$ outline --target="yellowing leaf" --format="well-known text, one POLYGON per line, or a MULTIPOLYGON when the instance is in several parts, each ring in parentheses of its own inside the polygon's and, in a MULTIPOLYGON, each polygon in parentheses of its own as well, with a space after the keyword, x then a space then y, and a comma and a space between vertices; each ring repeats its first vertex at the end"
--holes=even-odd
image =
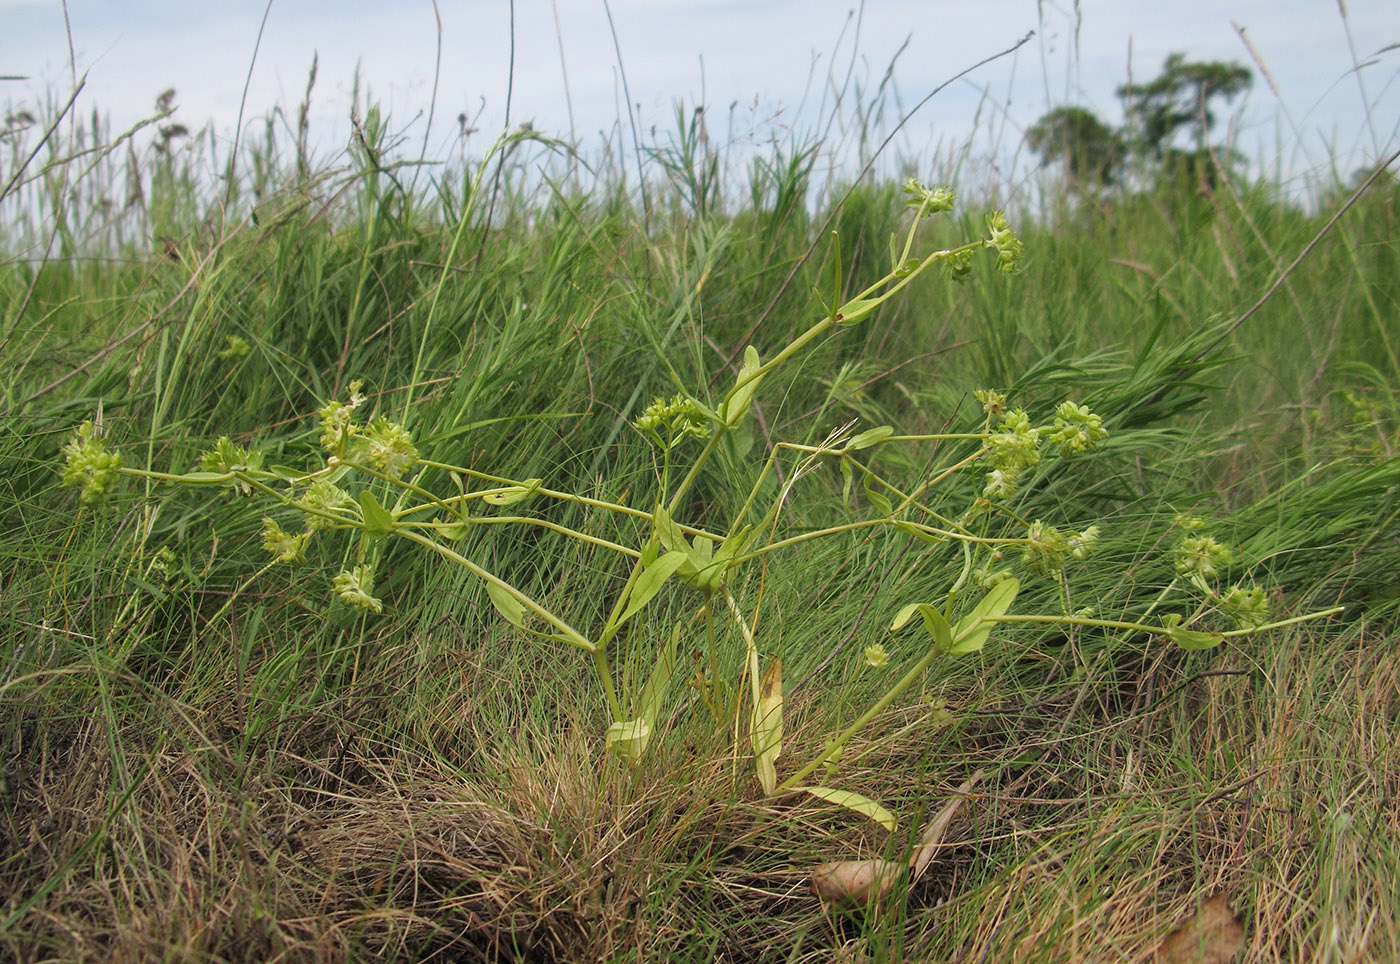
POLYGON ((854 792, 821 786, 805 786, 800 789, 823 800, 846 808, 878 823, 888 831, 894 832, 898 824, 892 813, 875 801, 854 792))
POLYGON ((613 723, 609 728, 606 735, 606 744, 609 751, 617 753, 620 757, 631 763, 637 763, 644 754, 653 729, 643 718, 613 723))
POLYGON ((528 479, 524 484, 504 488, 483 494, 481 498, 486 502, 494 505, 503 506, 519 503, 533 495, 540 487, 543 480, 538 478, 528 479))
POLYGON ((782 751, 783 722, 782 713, 783 701, 781 659, 775 657, 771 661, 760 682, 758 698, 751 726, 750 736, 754 751, 759 780, 766 794, 770 795, 775 792, 777 784, 775 763, 782 751))

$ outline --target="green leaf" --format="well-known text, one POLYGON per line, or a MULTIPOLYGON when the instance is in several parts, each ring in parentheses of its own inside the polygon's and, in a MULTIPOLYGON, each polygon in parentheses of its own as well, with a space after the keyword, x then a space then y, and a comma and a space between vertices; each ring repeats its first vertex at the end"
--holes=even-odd
POLYGON ((652 728, 643 718, 610 724, 606 734, 606 745, 608 750, 615 752, 623 759, 634 764, 640 761, 645 751, 651 735, 652 728))
POLYGON ((851 460, 842 456, 839 463, 843 481, 842 500, 844 508, 848 511, 851 509, 851 491, 853 483, 853 470, 851 460))
POLYGON ((541 487, 543 479, 538 478, 526 480, 523 484, 508 487, 481 495, 484 502, 500 506, 512 505, 523 501, 531 496, 541 487))
POLYGON ((898 823, 892 813, 875 801, 854 792, 821 786, 806 786, 798 788, 825 801, 847 808, 878 823, 889 832, 895 832, 898 823))
POLYGON ((856 435, 848 442, 845 448, 846 451, 855 451, 867 448, 885 440, 895 434, 892 426, 885 425, 867 430, 856 435))
POLYGON ((508 622, 519 628, 524 628, 524 619, 525 609, 522 603, 513 595, 497 584, 488 582, 486 588, 491 602, 496 609, 508 622))
POLYGON ((720 408, 719 417, 727 426, 732 428, 740 422, 748 411, 753 396, 764 376, 749 379, 760 367, 760 357, 756 349, 752 345, 745 347, 744 360, 737 377, 736 387, 726 403, 720 408))
POLYGON ((920 614, 926 630, 932 640, 939 649, 946 651, 951 649, 953 641, 952 631, 946 619, 936 606, 926 603, 912 603, 901 608, 890 626, 890 631, 897 631, 904 628, 916 612, 920 614))
POLYGON ((936 544, 942 544, 948 541, 947 537, 932 533, 903 519, 894 519, 893 524, 897 529, 924 541, 936 544))
POLYGON ((890 631, 898 631, 908 624, 909 621, 922 604, 918 603, 911 603, 901 608, 889 626, 890 631))
POLYGON ((953 632, 946 618, 933 604, 920 604, 918 608, 926 630, 937 647, 945 651, 953 651, 953 632))
POLYGON ((294 467, 280 465, 272 465, 267 470, 276 477, 285 481, 291 481, 305 479, 310 473, 294 467))
POLYGON ((1220 645, 1224 639, 1223 634, 1185 629, 1178 625, 1181 618, 1179 614, 1171 614, 1163 617, 1163 627, 1172 640, 1183 650, 1192 651, 1210 649, 1220 645))
POLYGON ((368 490, 362 490, 358 497, 361 508, 366 533, 372 537, 381 537, 390 533, 394 527, 393 517, 378 501, 374 495, 368 490))
POLYGON ((868 299, 856 298, 841 306, 837 313, 838 324, 845 326, 857 324, 865 320, 879 305, 879 301, 875 299, 868 299))
POLYGON ((644 568, 633 585, 627 607, 617 621, 617 626, 625 622, 637 613, 660 592, 666 581, 689 559, 684 551, 669 551, 644 568))
POLYGON ((872 473, 866 472, 863 477, 863 486, 867 500, 881 515, 887 517, 893 515, 893 506, 889 498, 876 488, 875 478, 872 473))
POLYGON ((1012 604, 1019 589, 1019 581, 1013 577, 996 584, 979 603, 975 608, 961 619, 953 633, 952 645, 947 650, 952 653, 964 653, 980 651, 986 643, 996 619, 1005 614, 1012 604))
POLYGON ((640 699, 640 718, 654 729, 659 718, 665 697, 675 671, 676 652, 684 624, 677 623, 674 627, 669 641, 658 656, 656 664, 642 691, 640 699))

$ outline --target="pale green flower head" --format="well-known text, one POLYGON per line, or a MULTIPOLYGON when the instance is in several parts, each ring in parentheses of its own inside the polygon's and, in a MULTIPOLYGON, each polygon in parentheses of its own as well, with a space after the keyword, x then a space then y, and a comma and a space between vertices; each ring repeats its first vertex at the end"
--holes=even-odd
POLYGON ((225 340, 225 348, 216 354, 216 358, 223 360, 232 360, 244 357, 250 353, 250 345, 245 339, 237 335, 228 335, 225 340))
POLYGON ((1085 530, 1070 536, 1067 543, 1069 555, 1076 560, 1084 560, 1088 558, 1096 551, 1100 537, 1100 528, 1096 525, 1092 525, 1085 530))
POLYGON ((334 525, 334 521, 315 512, 337 513, 352 511, 357 504, 349 494, 334 484, 323 479, 319 479, 312 482, 306 494, 293 504, 300 508, 307 511, 307 524, 311 530, 322 530, 334 525))
POLYGON ((669 399, 655 398, 635 423, 638 429, 652 436, 669 448, 673 448, 686 437, 708 438, 711 430, 710 422, 703 409, 698 403, 682 394, 676 394, 669 399), (661 435, 663 429, 669 438, 662 440, 661 435))
POLYGON ((877 643, 866 647, 865 646, 863 654, 866 665, 875 669, 882 669, 889 663, 889 654, 882 644, 877 643))
POLYGON ((1270 608, 1266 593, 1262 588, 1252 587, 1247 590, 1237 585, 1226 592, 1221 600, 1223 609, 1232 619, 1238 628, 1245 630, 1254 630, 1268 622, 1270 615, 1270 608))
POLYGON ((399 479, 418 462, 418 453, 413 444, 411 435, 402 425, 380 416, 358 433, 354 453, 355 460, 364 462, 391 479, 399 479))
POLYGON ((1005 273, 1014 273, 1018 268, 1023 255, 1023 244, 1009 226, 1003 211, 997 210, 987 215, 986 221, 990 236, 984 243, 988 247, 994 248, 998 251, 997 269, 1005 273))
POLYGON ((1019 470, 1011 469, 995 469, 988 473, 986 483, 982 491, 983 497, 989 500, 1005 502, 1013 498, 1017 490, 1019 470))
POLYGON ((1233 560, 1233 554, 1230 548, 1209 535, 1193 535, 1184 537, 1177 545, 1174 551, 1174 564, 1178 573, 1187 576, 1194 576, 1204 579, 1215 579, 1233 560))
POLYGON ((974 396, 982 405, 984 412, 992 418, 1001 420, 1006 412, 1007 397, 1005 393, 991 389, 981 389, 973 391, 974 396))
MULTIPOLYGON (((226 474, 237 471, 242 472, 258 471, 262 466, 265 456, 259 451, 235 445, 227 436, 221 436, 217 442, 215 447, 201 456, 197 467, 202 471, 226 474)), ((230 480, 224 486, 236 488, 241 495, 252 495, 252 486, 245 481, 230 480)))
POLYGON ((269 517, 263 517, 263 538, 262 547, 273 555, 275 562, 299 565, 305 561, 305 549, 312 533, 309 529, 299 533, 288 533, 281 529, 277 522, 269 517))
POLYGON ((951 188, 942 186, 930 189, 914 178, 910 178, 903 189, 905 194, 909 196, 906 205, 915 209, 924 208, 926 213, 935 213, 952 211, 957 196, 951 188))
POLYGON ((373 596, 374 580, 374 567, 370 565, 362 565, 350 570, 343 571, 333 578, 333 593, 346 604, 363 612, 372 612, 377 614, 382 612, 382 601, 373 596))
POLYGON ((1031 425, 1029 418, 1023 410, 1017 409, 1004 414, 998 431, 989 435, 986 443, 989 449, 989 461, 994 468, 1015 474, 1026 468, 1040 464, 1039 431, 1031 425))
POLYGON ((1030 572, 1043 576, 1056 576, 1063 571, 1070 547, 1069 540, 1056 528, 1037 520, 1028 527, 1027 534, 1028 543, 1023 551, 1022 562, 1030 572))
POLYGON ((107 451, 105 440, 98 436, 93 422, 89 420, 81 424, 62 450, 65 457, 65 465, 62 477, 62 486, 67 487, 81 486, 80 503, 87 506, 97 506, 104 502, 121 465, 120 454, 107 451))
POLYGON ((359 379, 349 383, 350 397, 346 404, 333 400, 318 410, 322 432, 320 439, 321 446, 330 454, 339 456, 344 454, 345 448, 350 439, 358 433, 359 428, 354 421, 354 412, 365 400, 365 396, 361 393, 362 383, 359 379))
POLYGON ((943 277, 948 280, 958 283, 965 283, 972 275, 974 251, 970 250, 950 252, 940 263, 940 270, 943 277))
POLYGON ((1109 434, 1102 426, 1102 417, 1090 411, 1088 407, 1066 400, 1057 407, 1055 419, 1047 440, 1059 446, 1061 456, 1066 457, 1093 451, 1109 434))

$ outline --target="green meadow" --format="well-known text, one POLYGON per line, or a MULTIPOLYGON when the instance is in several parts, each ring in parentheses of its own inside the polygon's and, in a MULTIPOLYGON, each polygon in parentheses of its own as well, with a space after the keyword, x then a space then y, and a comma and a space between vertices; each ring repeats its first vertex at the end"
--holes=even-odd
POLYGON ((124 133, 60 99, 0 140, 0 949, 12 961, 1125 961, 1400 960, 1400 672, 1395 633, 1400 563, 1400 182, 1386 170, 1329 173, 1306 197, 1200 152, 1179 172, 1128 159, 1112 184, 1052 164, 1020 187, 974 179, 967 165, 909 160, 831 175, 832 140, 779 139, 741 156, 686 112, 638 158, 580 154, 530 129, 468 142, 453 162, 427 165, 375 107, 360 104, 347 153, 317 159, 290 111, 233 149, 164 116, 124 133))

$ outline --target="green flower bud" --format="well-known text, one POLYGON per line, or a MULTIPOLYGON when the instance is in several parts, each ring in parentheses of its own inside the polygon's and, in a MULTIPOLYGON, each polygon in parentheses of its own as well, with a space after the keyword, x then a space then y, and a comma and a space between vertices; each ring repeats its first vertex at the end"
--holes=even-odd
POLYGON ((82 486, 80 501, 82 505, 95 506, 103 503, 121 465, 121 456, 117 453, 108 451, 104 440, 97 436, 93 421, 88 420, 80 425, 62 451, 65 457, 65 466, 62 477, 62 486, 67 487, 82 486))

